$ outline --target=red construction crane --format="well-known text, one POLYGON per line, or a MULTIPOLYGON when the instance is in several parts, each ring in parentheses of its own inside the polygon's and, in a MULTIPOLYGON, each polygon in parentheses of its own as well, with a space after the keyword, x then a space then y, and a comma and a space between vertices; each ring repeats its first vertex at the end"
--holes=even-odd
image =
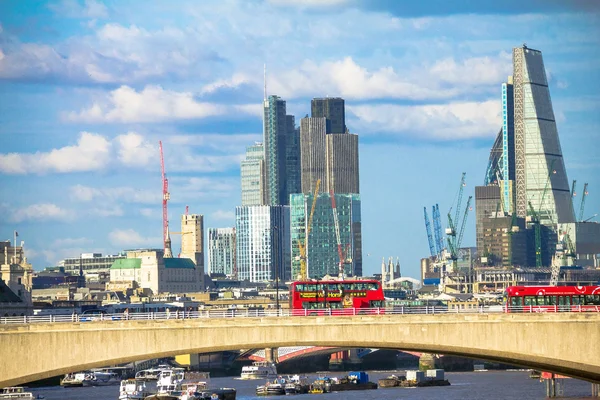
POLYGON ((162 204, 163 208, 163 230, 164 252, 164 257, 170 258, 172 257, 171 246, 171 242, 169 234, 168 225, 168 200, 170 199, 170 195, 168 191, 168 180, 166 177, 165 172, 163 152, 162 142, 159 140, 159 144, 161 167, 163 194, 162 204))

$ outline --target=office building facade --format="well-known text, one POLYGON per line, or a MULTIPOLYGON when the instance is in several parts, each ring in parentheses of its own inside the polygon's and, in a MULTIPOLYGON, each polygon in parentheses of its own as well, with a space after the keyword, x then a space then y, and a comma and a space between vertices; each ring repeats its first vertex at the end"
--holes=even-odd
POLYGON ((242 200, 241 205, 266 205, 265 197, 264 166, 264 147, 262 143, 256 143, 246 148, 246 157, 241 163, 241 190, 242 200))
POLYGON ((286 281, 290 279, 290 210, 290 206, 237 206, 236 211, 236 258, 238 279, 254 282, 272 281, 277 279, 286 281))
POLYGON ((101 273, 109 273, 111 267, 115 260, 126 258, 125 253, 122 253, 114 255, 104 255, 100 253, 82 253, 80 257, 72 258, 67 258, 59 261, 58 266, 64 268, 64 272, 71 275, 79 275, 81 270, 85 276, 101 273))
POLYGON ((265 200, 267 205, 285 205, 289 203, 289 194, 298 192, 300 188, 300 178, 298 169, 299 159, 299 134, 294 125, 294 117, 286 115, 286 102, 277 96, 271 95, 264 102, 264 114, 263 118, 264 132, 264 144, 265 164, 264 168, 265 200))
POLYGON ((208 228, 208 273, 211 277, 215 275, 222 275, 234 277, 236 270, 236 233, 235 228, 208 228))
POLYGON ((531 214, 531 208, 539 215, 540 222, 545 225, 554 226, 558 223, 574 222, 574 215, 570 195, 570 188, 564 164, 541 51, 528 48, 524 46, 513 49, 513 72, 515 175, 515 209, 518 216, 524 218, 531 214))
POLYGON ((358 142, 358 135, 347 133, 345 134, 331 134, 327 135, 327 164, 328 190, 337 193, 360 193, 359 184, 359 165, 358 142))
POLYGON ((310 193, 314 192, 317 181, 321 179, 320 190, 323 193, 328 192, 327 179, 327 151, 326 118, 313 118, 307 117, 300 120, 300 143, 301 165, 301 193, 310 193))
POLYGON ((345 101, 341 98, 314 98, 311 102, 311 117, 316 118, 326 118, 326 134, 344 134, 348 132, 345 123, 345 101))
MULTIPOLYGON (((331 197, 329 193, 320 193, 317 198, 310 233, 306 242, 306 232, 313 199, 313 194, 296 194, 291 196, 290 212, 292 260, 291 272, 294 279, 300 275, 301 269, 299 243, 306 244, 307 266, 307 278, 321 278, 326 275, 338 276, 340 259, 338 251, 331 197)), ((360 198, 359 194, 334 194, 339 225, 340 240, 343 256, 343 268, 345 276, 362 276, 362 248, 360 198)))

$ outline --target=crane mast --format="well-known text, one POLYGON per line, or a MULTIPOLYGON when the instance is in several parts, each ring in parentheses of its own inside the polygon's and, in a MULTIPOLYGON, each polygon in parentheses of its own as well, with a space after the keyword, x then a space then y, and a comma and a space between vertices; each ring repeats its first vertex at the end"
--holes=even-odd
POLYGON ((588 194, 587 187, 588 187, 588 183, 585 183, 584 186, 581 203, 579 213, 579 217, 577 220, 581 222, 583 221, 584 212, 585 200, 588 194))
POLYGON ((424 215, 426 230, 431 257, 435 257, 436 253, 431 229, 431 226, 427 212, 427 208, 425 206, 424 209, 424 215))
POLYGON ((338 275, 340 279, 343 279, 344 273, 344 269, 343 267, 345 258, 341 243, 341 238, 339 226, 339 221, 335 199, 333 190, 330 190, 330 195, 332 206, 334 221, 334 226, 337 244, 338 255, 339 257, 338 275))
POLYGON ((162 186, 162 190, 163 226, 164 255, 165 258, 172 258, 171 243, 168 227, 168 200, 170 199, 170 195, 168 191, 168 179, 166 178, 164 162, 163 149, 162 143, 163 142, 159 141, 160 158, 161 166, 162 186))
POLYGON ((306 228, 304 243, 298 240, 298 244, 300 255, 300 261, 301 267, 299 280, 306 280, 307 276, 307 250, 308 240, 313 218, 314 214, 315 207, 317 199, 319 188, 321 181, 322 180, 318 179, 314 190, 312 204, 308 222, 306 228))

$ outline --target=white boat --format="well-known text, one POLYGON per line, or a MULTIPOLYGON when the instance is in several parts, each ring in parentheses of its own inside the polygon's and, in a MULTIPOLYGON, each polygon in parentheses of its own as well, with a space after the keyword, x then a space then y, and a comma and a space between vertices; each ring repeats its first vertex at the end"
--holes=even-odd
POLYGON ((33 400, 35 399, 32 393, 26 392, 24 387, 5 387, 0 392, 0 399, 10 399, 29 400, 33 400))
POLYGON ((60 381, 61 386, 65 387, 79 387, 83 386, 83 381, 86 379, 86 375, 89 374, 89 371, 81 371, 83 372, 71 373, 66 374, 64 378, 60 381))
POLYGON ((307 393, 310 386, 310 382, 307 376, 292 375, 294 376, 288 376, 285 386, 285 394, 303 394, 307 393))
POLYGON ((144 398, 146 400, 235 400, 236 396, 236 390, 232 388, 221 388, 209 389, 208 386, 210 379, 210 374, 206 372, 187 372, 180 368, 172 368, 160 372, 157 382, 157 392, 144 398))
POLYGON ((100 371, 93 370, 85 375, 83 382, 83 386, 103 386, 116 385, 120 384, 121 379, 116 373, 112 372, 100 371))
POLYGON ((168 365, 159 365, 155 368, 147 369, 139 371, 135 374, 135 379, 140 380, 144 380, 149 381, 154 380, 154 381, 158 380, 159 375, 161 371, 171 369, 172 367, 168 365))
POLYGON ((255 362, 251 365, 243 367, 241 373, 240 379, 248 380, 251 379, 272 379, 277 377, 277 372, 275 364, 272 362, 262 361, 260 362, 255 362))
POLYGON ((280 379, 276 379, 268 381, 263 385, 257 386, 256 390, 256 394, 260 396, 265 395, 283 395, 286 393, 285 390, 286 380, 281 378, 280 379))
POLYGON ((149 385, 146 381, 142 380, 130 379, 126 379, 121 381, 120 385, 119 396, 119 400, 142 400, 156 392, 156 385, 149 385))

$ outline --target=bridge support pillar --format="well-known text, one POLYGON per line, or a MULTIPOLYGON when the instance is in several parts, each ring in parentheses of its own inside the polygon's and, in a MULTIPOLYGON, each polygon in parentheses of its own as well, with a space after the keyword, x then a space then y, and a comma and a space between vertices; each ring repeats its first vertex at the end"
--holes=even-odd
POLYGON ((276 348, 265 348, 265 360, 269 362, 278 363, 278 349, 276 348))
POLYGON ((329 364, 329 369, 332 371, 342 371, 349 370, 360 369, 362 362, 358 356, 358 349, 350 349, 331 354, 329 364))
POLYGON ((599 397, 600 399, 600 384, 598 383, 592 383, 592 397, 599 397))

